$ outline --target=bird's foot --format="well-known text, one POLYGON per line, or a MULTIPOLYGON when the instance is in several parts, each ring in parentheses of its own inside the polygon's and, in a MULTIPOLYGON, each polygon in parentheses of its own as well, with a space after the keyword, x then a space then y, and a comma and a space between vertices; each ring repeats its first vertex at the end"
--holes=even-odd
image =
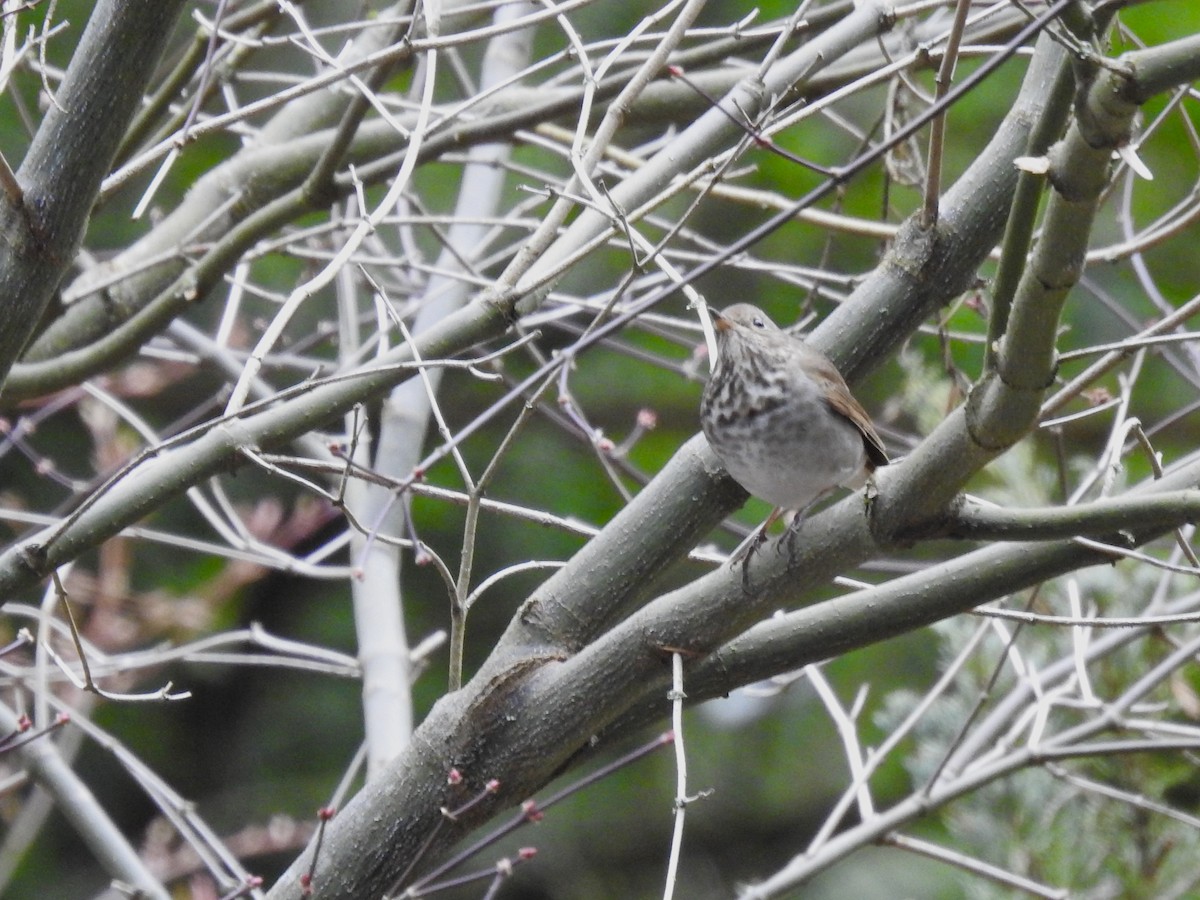
POLYGON ((796 539, 810 511, 817 501, 816 500, 804 508, 795 512, 786 529, 785 533, 776 544, 776 553, 781 553, 786 545, 789 569, 796 562, 796 539))
POLYGON ((732 569, 740 564, 742 571, 742 587, 745 592, 749 594, 749 568, 750 560, 766 540, 766 529, 772 520, 768 519, 745 539, 733 552, 729 559, 729 564, 732 569))

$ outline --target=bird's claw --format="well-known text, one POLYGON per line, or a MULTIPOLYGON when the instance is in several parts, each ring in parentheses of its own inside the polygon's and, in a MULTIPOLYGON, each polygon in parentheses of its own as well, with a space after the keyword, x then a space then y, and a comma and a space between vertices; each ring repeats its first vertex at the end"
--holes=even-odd
POLYGON ((749 568, 750 560, 766 540, 766 527, 768 523, 764 523, 751 534, 730 556, 729 563, 731 569, 737 567, 740 563, 742 570, 742 585, 744 592, 749 593, 750 586, 749 579, 749 568))

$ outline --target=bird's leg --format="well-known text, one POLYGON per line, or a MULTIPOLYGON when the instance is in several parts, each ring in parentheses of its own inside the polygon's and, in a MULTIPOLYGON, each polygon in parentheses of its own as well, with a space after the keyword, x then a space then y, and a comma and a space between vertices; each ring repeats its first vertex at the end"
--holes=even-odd
POLYGON ((734 550, 729 559, 731 567, 740 562, 747 561, 759 548, 766 540, 767 531, 783 512, 781 508, 776 508, 761 525, 752 532, 750 536, 746 539, 734 550))
POLYGON ((786 511, 782 508, 776 507, 754 533, 747 554, 747 558, 760 548, 762 544, 766 542, 768 530, 779 518, 786 511))
POLYGON ((767 532, 769 528, 785 510, 777 507, 758 528, 734 550, 730 557, 729 563, 732 568, 740 562, 743 569, 743 587, 748 590, 748 568, 750 559, 766 540, 767 532))
POLYGON ((763 526, 759 526, 744 539, 732 552, 729 557, 729 565, 733 567, 748 560, 764 541, 765 537, 763 526))
POLYGON ((742 587, 744 593, 750 594, 749 575, 749 560, 760 542, 759 536, 761 529, 756 529, 736 547, 729 557, 729 564, 731 569, 741 563, 742 571, 742 587))
POLYGON ((804 507, 796 512, 786 530, 786 543, 788 554, 788 564, 789 568, 795 564, 796 538, 803 524, 806 520, 810 512, 831 491, 825 491, 804 507))
POLYGON ((794 563, 795 557, 795 544, 796 538, 802 526, 810 506, 804 509, 796 512, 786 529, 786 533, 784 539, 780 541, 775 551, 778 553, 781 546, 786 543, 789 567, 794 563))

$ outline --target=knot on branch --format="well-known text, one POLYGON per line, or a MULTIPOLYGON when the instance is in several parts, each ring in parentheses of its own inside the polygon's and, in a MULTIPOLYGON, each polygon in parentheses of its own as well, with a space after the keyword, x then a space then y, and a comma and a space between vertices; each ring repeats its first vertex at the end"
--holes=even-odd
POLYGON ((967 399, 965 417, 967 433, 976 445, 990 453, 1004 452, 1030 432, 1046 389, 1053 380, 1053 371, 1047 384, 1027 385, 1012 384, 1005 381, 999 371, 991 371, 974 387, 967 399))

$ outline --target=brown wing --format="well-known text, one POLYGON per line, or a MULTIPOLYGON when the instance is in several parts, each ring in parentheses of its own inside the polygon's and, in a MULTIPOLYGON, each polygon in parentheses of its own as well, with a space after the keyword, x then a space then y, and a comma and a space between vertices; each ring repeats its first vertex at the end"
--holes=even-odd
POLYGON ((831 409, 847 418, 862 434, 869 461, 869 468, 886 465, 890 462, 882 441, 875 429, 868 413, 851 393, 844 380, 831 361, 807 345, 803 345, 808 357, 806 361, 815 379, 823 383, 827 391, 827 402, 831 409))
POLYGON ((849 391, 845 383, 831 385, 827 401, 832 409, 843 415, 853 423, 862 434, 869 461, 869 467, 873 469, 878 466, 888 465, 890 461, 881 439, 875 429, 869 415, 849 391))

